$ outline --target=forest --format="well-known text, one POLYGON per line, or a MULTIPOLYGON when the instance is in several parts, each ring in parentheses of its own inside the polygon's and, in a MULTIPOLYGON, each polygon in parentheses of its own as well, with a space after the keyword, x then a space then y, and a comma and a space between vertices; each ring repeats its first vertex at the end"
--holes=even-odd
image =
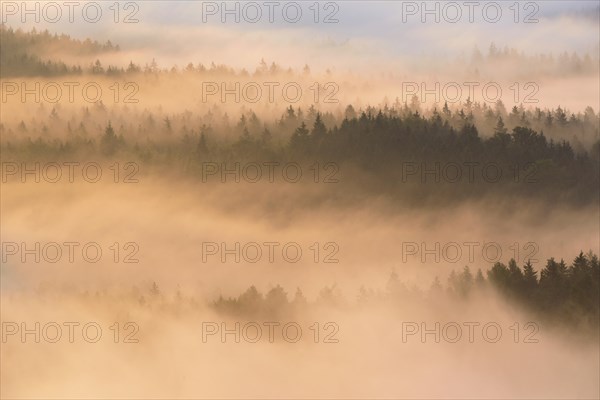
MULTIPOLYGON (((407 108, 363 111, 360 115, 349 105, 343 120, 329 129, 325 124, 326 118, 312 108, 306 117, 290 106, 275 126, 268 128, 253 113, 249 119, 243 116, 230 132, 240 135, 231 139, 208 124, 195 129, 184 125, 178 135, 174 130, 175 122, 167 118, 156 129, 162 132, 162 137, 155 139, 138 139, 123 127, 116 130, 109 120, 99 138, 88 134, 82 122, 75 130, 68 121, 66 139, 44 139, 44 134, 34 140, 30 137, 25 123, 20 123, 18 135, 4 135, 2 146, 7 161, 73 160, 89 158, 111 160, 125 159, 149 167, 169 168, 191 176, 201 177, 205 163, 264 162, 335 163, 348 181, 356 183, 365 190, 383 193, 418 202, 444 194, 444 201, 476 197, 488 194, 507 192, 524 197, 547 199, 559 197, 575 204, 591 204, 598 201, 600 146, 598 141, 588 150, 575 150, 567 140, 555 141, 527 126, 516 126, 509 132, 500 115, 492 133, 482 137, 471 118, 445 110, 426 117, 407 108), (455 128, 450 124, 455 118, 462 121, 462 128, 455 128), (295 127, 289 138, 274 130, 285 131, 295 127), (314 117, 312 126, 306 125, 314 117)), ((554 112, 540 113, 534 120, 538 125, 556 123, 572 131, 589 132, 593 129, 593 110, 582 119, 567 120, 560 108, 554 112)), ((150 126, 158 124, 150 115, 147 122, 150 126)))
POLYGON ((200 26, 202 2, 109 2, 102 23, 79 25, 18 24, 0 25, 0 199, 2 250, 0 290, 2 322, 1 398, 510 398, 598 398, 600 311, 600 110, 599 95, 600 53, 597 44, 597 17, 580 2, 568 7, 555 2, 506 3, 503 22, 479 25, 402 23, 398 2, 309 2, 306 17, 338 10, 339 23, 227 24, 215 20, 200 26), (504 340, 487 340, 487 325, 504 332, 504 340), (305 340, 287 340, 287 325, 305 340), (406 326, 422 330, 406 342, 406 326), (119 22, 133 10, 139 23, 119 22), (534 14, 540 23, 516 24, 534 14), (479 326, 476 341, 464 327, 479 326), (458 341, 447 340, 456 325, 458 341), (375 22, 363 20, 384 11, 375 22), (277 324, 277 341, 269 340, 277 324))

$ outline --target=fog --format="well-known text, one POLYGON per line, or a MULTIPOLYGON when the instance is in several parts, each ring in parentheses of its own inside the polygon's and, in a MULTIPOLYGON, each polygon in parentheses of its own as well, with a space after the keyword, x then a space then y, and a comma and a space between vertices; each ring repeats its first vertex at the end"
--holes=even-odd
POLYGON ((76 327, 74 343, 68 343, 66 326, 58 343, 48 343, 43 334, 39 344, 20 342, 18 333, 3 344, 2 368, 3 396, 14 398, 45 397, 77 398, 98 397, 262 398, 329 397, 360 398, 471 398, 514 397, 595 398, 598 393, 598 344, 573 328, 546 324, 489 291, 475 294, 467 300, 433 300, 427 293, 436 275, 444 282, 450 271, 468 265, 486 270, 492 265, 476 250, 474 263, 465 255, 460 262, 420 262, 419 257, 408 257, 403 263, 402 242, 464 242, 497 242, 504 252, 502 262, 513 256, 510 244, 535 241, 539 247, 537 270, 548 257, 571 258, 581 250, 598 252, 598 208, 553 210, 544 205, 511 202, 500 209, 489 200, 437 210, 398 209, 386 199, 362 198, 347 206, 317 201, 331 189, 314 184, 267 183, 256 185, 240 183, 202 183, 141 174, 138 183, 9 183, 3 185, 2 242, 29 243, 97 242, 105 252, 99 263, 86 262, 77 250, 72 264, 65 253, 57 263, 35 262, 31 254, 23 264, 20 254, 7 256, 2 272, 2 321, 24 321, 31 330, 34 323, 97 322, 103 329, 102 340, 94 344, 85 341, 76 327), (280 283, 291 299, 299 286, 310 304, 291 314, 234 318, 209 307, 220 295, 236 297, 254 284, 263 294, 280 283), (265 255, 256 264, 213 256, 202 262, 202 242, 230 243, 297 242, 306 254, 298 263, 287 262, 277 253, 272 264, 265 255), (229 330, 240 320, 243 327, 246 322, 297 322, 303 329, 302 341, 288 343, 277 329, 270 344, 266 326, 259 342, 236 341, 232 333, 223 344, 218 333, 203 338, 203 322, 226 323, 229 330), (422 288, 424 297, 408 291, 392 301, 376 297, 364 303, 356 299, 361 286, 383 293, 393 269, 407 286, 422 288), (437 344, 432 333, 422 341, 419 333, 402 338, 409 322, 431 328, 453 322, 463 326, 462 338, 453 344, 443 338, 437 344), (309 246, 314 242, 339 244, 338 263, 314 262, 309 246), (109 247, 113 243, 137 242, 136 264, 115 263, 109 247), (112 323, 136 322, 138 343, 113 343, 112 323), (336 343, 314 343, 312 323, 337 323, 336 343), (493 321, 503 329, 499 342, 491 343, 482 336, 481 327, 493 321), (522 336, 533 332, 522 328, 528 321, 538 324, 537 343, 524 343, 522 336), (326 302, 318 292, 335 284, 333 302, 326 302), (478 323, 471 344, 465 322, 478 323), (520 323, 520 343, 514 343, 513 323, 520 323), (161 291, 154 297, 149 293, 153 281, 161 291), (140 305, 139 295, 148 299, 140 305))
MULTIPOLYGON (((570 259, 580 251, 598 251, 597 210, 594 206, 554 210, 542 202, 482 200, 436 209, 415 209, 394 206, 390 199, 364 195, 347 204, 333 200, 339 185, 307 182, 237 183, 201 182, 180 177, 176 179, 143 174, 143 164, 138 183, 114 183, 106 180, 95 183, 9 183, 3 195, 3 236, 5 241, 35 243, 80 241, 99 243, 104 252, 99 263, 85 263, 78 248, 74 259, 88 265, 83 268, 76 262, 68 262, 68 249, 64 245, 61 262, 22 263, 20 253, 9 257, 7 267, 37 282, 64 275, 67 282, 75 275, 92 286, 99 280, 114 284, 133 281, 145 282, 154 280, 174 290, 176 285, 213 296, 218 294, 235 295, 254 284, 264 289, 270 284, 281 284, 291 290, 299 285, 307 295, 335 282, 352 297, 361 285, 383 287, 394 267, 406 282, 428 289, 437 274, 443 279, 453 269, 461 270, 466 265, 485 270, 494 262, 513 258, 521 264, 528 258, 536 260, 538 270, 549 257, 570 259), (271 261, 267 246, 261 244, 262 256, 252 263, 256 253, 254 248, 237 262, 233 255, 226 256, 219 251, 202 259, 204 242, 226 242, 230 250, 236 242, 243 244, 257 242, 297 243, 303 252, 298 262, 285 261, 281 247, 276 248, 271 261), (110 244, 132 242, 139 244, 138 264, 114 263, 110 244), (314 262, 315 251, 308 248, 316 242, 322 245, 331 241, 339 246, 331 262, 324 263, 325 255, 334 253, 334 249, 322 250, 318 262, 314 262), (459 244, 460 256, 455 246, 437 254, 421 254, 421 242, 430 250, 439 242, 441 248, 452 241, 459 244), (418 243, 417 253, 413 248, 403 248, 402 243, 418 243), (484 243, 493 243, 495 247, 483 249, 484 243)), ((288 257, 295 260, 293 248, 288 257)))
MULTIPOLYGON (((409 2, 328 2, 302 5, 305 18, 300 21, 222 23, 218 14, 202 15, 214 2, 156 2, 98 3, 104 13, 99 23, 31 21, 16 2, 1 3, 0 226, 1 398, 307 399, 498 399, 596 399, 600 397, 599 319, 600 285, 600 136, 598 6, 587 2, 531 2, 515 4, 520 15, 503 2, 504 18, 496 24, 489 20, 425 23, 404 8, 409 2), (332 9, 339 22, 319 23, 332 9)), ((41 2, 31 6, 43 10, 55 3, 41 2)))
MULTIPOLYGON (((34 300, 14 302, 3 300, 4 305, 9 304, 12 312, 46 321, 97 321, 104 329, 103 339, 95 344, 84 342, 77 330, 76 343, 41 343, 34 346, 21 344, 4 345, 4 363, 15 367, 3 369, 3 395, 9 397, 58 397, 62 398, 115 397, 189 398, 240 397, 282 398, 293 397, 320 398, 324 396, 350 398, 445 398, 450 397, 473 398, 520 397, 547 398, 595 398, 598 392, 596 377, 598 372, 597 343, 569 345, 567 339, 541 327, 535 338, 539 343, 513 343, 513 333, 507 329, 517 320, 523 324, 527 319, 486 298, 486 310, 474 307, 441 316, 412 303, 394 311, 370 308, 344 312, 320 310, 302 318, 293 318, 303 327, 302 341, 287 343, 277 328, 274 343, 268 343, 266 329, 258 343, 235 342, 232 334, 224 344, 218 336, 209 336, 204 344, 202 340, 202 321, 226 322, 231 330, 236 322, 205 310, 190 312, 164 310, 157 306, 147 309, 139 309, 107 298, 75 300, 61 296, 49 301, 34 300), (436 322, 454 321, 464 327, 463 337, 458 343, 434 342, 431 333, 426 343, 421 342, 419 335, 409 337, 403 343, 401 321, 426 322, 431 330, 436 322), (113 332, 107 329, 116 320, 139 323, 138 343, 113 343, 113 332), (339 326, 338 343, 313 343, 313 333, 307 328, 316 321, 333 321, 339 326), (489 343, 483 339, 480 328, 490 320, 502 326, 503 336, 497 343, 489 343), (474 336, 474 343, 469 343, 463 322, 481 322, 474 336)), ((281 325, 293 319, 284 317, 281 325)))
MULTIPOLYGON (((180 64, 158 63, 154 74, 129 74, 114 77, 88 74, 81 76, 18 78, 4 78, 2 82, 5 123, 18 123, 42 104, 50 112, 53 107, 76 113, 100 100, 107 107, 125 107, 129 110, 145 110, 175 113, 186 110, 203 113, 216 106, 234 116, 245 110, 252 110, 262 117, 276 118, 289 106, 307 108, 313 105, 323 111, 340 109, 351 103, 355 108, 410 103, 414 95, 423 108, 442 108, 445 103, 458 110, 468 101, 493 108, 499 100, 508 109, 521 105, 529 109, 562 107, 575 114, 582 112, 590 105, 597 112, 597 101, 600 93, 597 87, 598 57, 587 54, 568 55, 564 58, 545 54, 515 52, 479 60, 476 55, 469 54, 468 59, 460 58, 444 59, 424 57, 406 61, 387 68, 375 68, 367 72, 329 67, 316 68, 309 62, 307 70, 276 61, 284 58, 259 58, 244 68, 237 68, 232 64, 190 59, 180 64), (188 72, 190 62, 194 70, 188 72)), ((109 52, 101 57, 103 67, 113 66, 126 69, 131 60, 140 60, 139 53, 117 55, 122 61, 116 62, 109 52)), ((72 59, 55 52, 45 58, 90 68, 96 59, 88 56, 72 59)), ((153 60, 135 61, 140 68, 148 68, 153 60)), ((487 49, 481 52, 489 57, 487 49)))

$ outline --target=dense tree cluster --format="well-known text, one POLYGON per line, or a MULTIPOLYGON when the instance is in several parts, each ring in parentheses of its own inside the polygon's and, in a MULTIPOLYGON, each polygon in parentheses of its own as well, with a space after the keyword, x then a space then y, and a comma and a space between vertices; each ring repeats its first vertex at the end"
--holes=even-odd
POLYGON ((520 269, 512 258, 507 265, 500 262, 495 263, 491 269, 487 271, 487 281, 479 269, 475 278, 467 265, 459 275, 453 271, 448 280, 448 287, 456 296, 467 297, 473 290, 482 290, 488 283, 509 299, 526 306, 529 310, 550 318, 568 322, 582 322, 592 327, 598 326, 600 313, 600 263, 598 257, 592 253, 585 254, 581 252, 569 266, 563 260, 557 261, 553 258, 548 259, 544 268, 538 273, 529 260, 520 269))
MULTIPOLYGON (((20 29, 15 30, 0 23, 0 70, 3 78, 21 76, 55 76, 73 74, 81 74, 85 69, 78 65, 68 65, 61 61, 51 59, 52 51, 59 49, 75 56, 97 56, 107 52, 119 51, 119 45, 115 46, 109 41, 103 44, 87 39, 83 41, 74 39, 67 35, 50 34, 48 31, 38 32, 34 29, 30 32, 25 32, 20 29), (45 54, 45 59, 38 55, 45 54)), ((95 67, 91 67, 92 72, 95 67)))
MULTIPOLYGON (((237 125, 216 129, 206 123, 196 130, 188 128, 178 117, 167 117, 158 122, 150 113, 144 121, 147 127, 163 134, 153 140, 140 133, 141 125, 132 132, 122 125, 118 129, 109 122, 101 135, 90 135, 82 121, 75 130, 69 121, 67 140, 27 139, 27 127, 23 122, 18 128, 21 139, 1 143, 7 160, 22 161, 41 158, 56 159, 80 157, 113 157, 183 169, 191 174, 199 174, 204 162, 251 161, 305 162, 336 163, 354 172, 351 179, 362 182, 364 190, 381 190, 394 195, 404 196, 408 194, 414 199, 420 201, 429 196, 442 196, 447 201, 499 191, 544 198, 551 196, 583 204, 598 201, 598 189, 600 185, 600 147, 597 141, 591 150, 575 150, 567 140, 555 141, 527 126, 516 126, 510 133, 499 116, 493 132, 482 138, 475 124, 465 119, 459 129, 452 126, 453 113, 442 114, 435 111, 428 118, 405 106, 381 110, 369 109, 359 114, 349 105, 341 122, 332 113, 322 114, 312 108, 305 114, 290 107, 279 121, 271 125, 263 124, 255 114, 243 115, 237 125)), ((567 122, 572 129, 584 121, 567 122)), ((561 108, 547 113, 560 115, 561 108)))

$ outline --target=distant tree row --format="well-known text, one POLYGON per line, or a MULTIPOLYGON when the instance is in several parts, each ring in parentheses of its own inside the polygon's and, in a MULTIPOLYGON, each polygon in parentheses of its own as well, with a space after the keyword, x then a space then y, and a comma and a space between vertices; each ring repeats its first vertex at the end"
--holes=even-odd
MULTIPOLYGON (((170 68, 159 67, 154 60, 149 64, 139 65, 131 61, 127 67, 103 66, 99 58, 103 53, 120 51, 120 47, 108 41, 104 44, 88 39, 81 41, 64 34, 52 34, 47 31, 39 32, 34 28, 28 32, 8 27, 4 24, 0 24, 2 77, 29 76, 52 76, 85 73, 115 75, 138 73, 154 74, 177 73, 215 73, 233 76, 274 76, 282 73, 293 74, 292 69, 283 67, 273 62, 268 64, 263 58, 253 73, 244 69, 237 71, 225 65, 218 65, 213 62, 206 66, 202 63, 189 63, 182 67, 174 66, 170 68), (67 65, 59 60, 47 60, 53 56, 48 49, 61 49, 64 53, 79 56, 88 56, 91 60, 87 66, 75 65, 67 65), (47 59, 42 59, 41 54, 47 59)), ((472 76, 478 76, 487 66, 497 68, 504 63, 515 63, 520 66, 520 70, 538 76, 545 74, 561 76, 575 74, 598 74, 600 61, 597 55, 591 56, 587 54, 582 55, 564 52, 555 56, 551 54, 543 54, 527 55, 512 48, 505 47, 501 50, 492 42, 486 55, 478 49, 474 49, 469 59, 460 58, 453 63, 472 76)), ((306 64, 302 70, 303 75, 310 75, 310 68, 306 64)))
POLYGON ((103 133, 106 126, 94 122, 100 120, 105 122, 112 121, 118 134, 123 134, 130 140, 153 140, 165 142, 181 139, 187 142, 197 140, 201 132, 214 139, 244 136, 248 140, 262 140, 266 133, 276 139, 290 137, 303 122, 308 127, 313 126, 318 114, 328 131, 342 124, 344 119, 353 120, 364 114, 374 116, 381 115, 385 118, 413 119, 415 115, 428 119, 433 119, 458 131, 467 125, 474 125, 484 137, 511 132, 516 126, 529 128, 556 142, 567 140, 576 153, 589 150, 600 138, 600 116, 590 107, 576 113, 560 106, 554 109, 526 108, 522 105, 514 106, 509 112, 500 100, 491 106, 485 103, 472 102, 467 99, 464 103, 425 108, 417 101, 402 103, 397 100, 391 104, 385 103, 378 107, 372 106, 356 109, 352 105, 322 112, 312 105, 307 108, 289 106, 280 117, 268 110, 268 117, 259 118, 253 110, 242 110, 238 120, 233 119, 217 105, 194 112, 187 110, 181 113, 167 114, 160 110, 121 109, 117 107, 108 107, 101 102, 75 110, 66 111, 59 105, 49 109, 42 104, 28 120, 23 120, 15 126, 5 122, 0 127, 0 131, 10 140, 26 137, 40 137, 45 138, 71 136, 97 137, 103 133), (46 114, 48 118, 38 118, 46 114))
MULTIPOLYGON (((437 278, 427 293, 415 288, 409 288, 401 282, 396 272, 392 272, 384 292, 361 287, 357 299, 359 305, 375 301, 406 301, 410 298, 443 302, 448 297, 467 300, 476 292, 481 295, 492 289, 498 291, 509 300, 524 307, 527 311, 549 321, 578 324, 597 331, 600 313, 600 264, 597 256, 591 252, 586 255, 581 252, 575 259, 572 264, 567 266, 563 260, 558 262, 551 258, 539 274, 528 261, 521 270, 512 258, 507 265, 499 262, 486 272, 487 280, 480 268, 474 277, 467 265, 459 275, 452 271, 445 289, 437 278)), ((299 287, 293 298, 289 301, 286 291, 278 284, 263 295, 254 285, 237 297, 220 297, 212 303, 212 307, 221 313, 239 316, 280 316, 301 310, 309 304, 299 287)), ((335 285, 321 289, 315 304, 338 307, 347 305, 335 285)))
MULTIPOLYGON (((77 56, 96 56, 108 52, 119 51, 119 45, 115 46, 109 41, 103 44, 87 39, 83 41, 74 39, 67 35, 50 34, 47 30, 38 33, 34 28, 28 33, 20 29, 14 30, 5 26, 4 24, 0 24, 0 69, 2 78, 21 76, 54 76, 84 73, 85 69, 78 65, 68 65, 59 60, 50 60, 53 50, 60 49, 67 53, 77 56), (39 55, 46 55, 44 59, 39 55)), ((89 71, 94 71, 92 66, 89 71)))
POLYGON ((582 57, 575 52, 569 53, 565 51, 556 56, 552 54, 541 54, 527 55, 523 52, 519 52, 517 49, 506 46, 502 48, 497 47, 495 43, 491 43, 486 54, 482 53, 479 49, 475 48, 472 53, 469 62, 472 67, 478 67, 487 64, 494 65, 511 62, 515 62, 528 68, 534 68, 538 70, 551 71, 555 74, 578 73, 586 72, 593 73, 598 70, 598 65, 597 58, 593 58, 588 54, 584 54, 582 57))

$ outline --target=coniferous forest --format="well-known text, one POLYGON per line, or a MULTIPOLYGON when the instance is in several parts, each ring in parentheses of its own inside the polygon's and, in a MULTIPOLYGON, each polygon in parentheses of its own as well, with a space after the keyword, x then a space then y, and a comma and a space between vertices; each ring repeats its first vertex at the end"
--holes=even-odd
POLYGON ((600 393, 600 261, 600 57, 597 9, 586 3, 545 2, 502 4, 498 25, 488 21, 450 23, 452 2, 278 2, 271 17, 277 19, 279 6, 300 7, 299 22, 248 21, 255 3, 178 2, 102 3, 97 25, 88 13, 80 24, 47 23, 53 4, 32 5, 31 16, 39 7, 41 23, 26 22, 17 3, 3 4, 0 28, 1 304, 0 398, 597 398, 600 393), (428 21, 440 8, 439 22, 428 21), (421 15, 425 3, 434 8, 421 15))

